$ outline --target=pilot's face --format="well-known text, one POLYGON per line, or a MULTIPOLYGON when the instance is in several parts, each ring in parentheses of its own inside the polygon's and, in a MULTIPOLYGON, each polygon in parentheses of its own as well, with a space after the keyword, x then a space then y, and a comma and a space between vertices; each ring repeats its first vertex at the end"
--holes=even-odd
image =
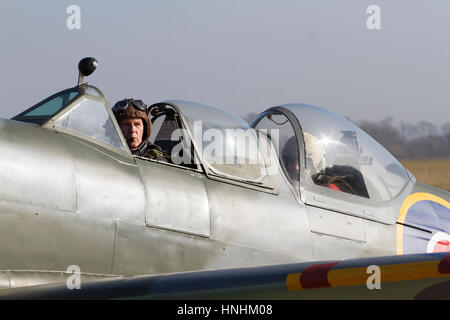
POLYGON ((122 131, 128 145, 131 150, 135 149, 141 144, 143 135, 144 127, 143 120, 140 118, 128 118, 120 120, 119 125, 122 131))

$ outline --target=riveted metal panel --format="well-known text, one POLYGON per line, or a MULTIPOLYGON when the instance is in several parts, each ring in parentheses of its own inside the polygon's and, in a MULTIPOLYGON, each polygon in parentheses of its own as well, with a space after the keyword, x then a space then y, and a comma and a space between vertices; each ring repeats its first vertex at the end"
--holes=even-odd
MULTIPOLYGON (((66 272, 66 270, 60 271, 33 271, 35 270, 25 271, 20 270, 18 271, 9 271, 10 277, 10 288, 17 288, 29 286, 36 286, 46 284, 58 283, 62 283, 66 284, 70 277, 75 274, 71 272, 66 272)), ((84 284, 92 281, 97 280, 107 279, 112 277, 117 278, 116 276, 99 274, 86 274, 81 271, 79 275, 80 277, 80 289, 83 289, 84 284)), ((1 297, 1 291, 0 294, 1 297)))
POLYGON ((126 220, 133 223, 140 224, 144 224, 145 204, 145 195, 144 188, 139 175, 139 172, 131 156, 127 157, 123 155, 104 148, 91 142, 69 135, 63 133, 59 133, 61 139, 72 155, 77 187, 77 214, 100 216, 111 219, 117 219, 126 220))
POLYGON ((366 240, 369 245, 363 255, 370 256, 376 256, 393 255, 397 254, 396 250, 397 250, 396 240, 397 230, 397 225, 394 224, 392 225, 381 224, 377 222, 369 220, 363 219, 366 240))
POLYGON ((83 216, 58 210, 51 210, 47 208, 27 205, 9 201, 0 201, 0 270, 66 270, 69 265, 78 265, 83 272, 88 272, 109 274, 112 266, 115 234, 115 222, 111 220, 89 216, 83 216))
POLYGON ((280 187, 280 194, 276 195, 231 185, 211 180, 207 180, 207 187, 211 210, 211 237, 217 240, 234 244, 295 256, 299 259, 312 258, 311 241, 305 206, 296 201, 292 193, 284 187, 280 187))
POLYGON ((205 176, 201 173, 195 171, 146 160, 136 159, 143 180, 145 184, 147 200, 146 217, 146 224, 149 226, 159 227, 207 237, 210 235, 210 223, 208 199, 204 184, 205 176))
POLYGON ((321 259, 342 259, 360 257, 369 256, 366 252, 369 247, 367 243, 362 242, 353 240, 346 239, 338 237, 315 233, 312 233, 313 248, 314 254, 314 259, 318 260, 321 259))
POLYGON ((283 262, 294 262, 302 260, 292 255, 286 255, 266 250, 216 241, 209 238, 157 228, 133 225, 118 221, 117 227, 116 240, 112 273, 121 275, 140 274, 153 274, 197 270, 272 264, 283 262))
POLYGON ((10 272, 6 270, 7 271, 1 270, 0 273, 0 289, 9 288, 10 288, 10 272))
POLYGON ((0 199, 10 200, 37 206, 43 206, 55 209, 75 212, 76 198, 76 193, 74 173, 71 157, 59 139, 56 133, 39 127, 35 125, 22 123, 16 121, 0 119, 0 199))
POLYGON ((311 232, 323 234, 362 242, 366 242, 366 239, 364 230, 363 219, 344 214, 308 206, 307 205, 307 210, 310 224, 311 232))

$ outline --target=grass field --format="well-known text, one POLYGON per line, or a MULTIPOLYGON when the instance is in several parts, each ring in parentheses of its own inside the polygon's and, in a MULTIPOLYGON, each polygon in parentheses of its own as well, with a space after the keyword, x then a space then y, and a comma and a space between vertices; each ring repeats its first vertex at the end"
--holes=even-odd
POLYGON ((450 191, 450 158, 446 158, 442 159, 425 159, 403 160, 399 160, 416 178, 420 182, 448 191, 450 191))

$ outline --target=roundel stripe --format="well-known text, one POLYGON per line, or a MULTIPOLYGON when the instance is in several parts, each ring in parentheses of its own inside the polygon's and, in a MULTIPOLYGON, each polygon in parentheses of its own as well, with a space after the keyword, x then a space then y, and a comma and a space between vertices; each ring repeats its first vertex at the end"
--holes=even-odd
POLYGON ((397 254, 411 253, 416 252, 426 252, 427 239, 419 235, 411 235, 405 238, 404 225, 410 223, 413 225, 426 225, 430 230, 439 231, 450 233, 450 221, 449 217, 450 207, 450 203, 440 197, 427 193, 415 193, 408 196, 404 201, 401 208, 397 222, 397 254))

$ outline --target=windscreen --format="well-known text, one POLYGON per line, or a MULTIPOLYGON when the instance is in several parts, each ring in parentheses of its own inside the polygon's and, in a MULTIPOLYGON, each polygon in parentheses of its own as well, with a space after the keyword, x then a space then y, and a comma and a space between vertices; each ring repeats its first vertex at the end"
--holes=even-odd
POLYGON ((81 100, 79 105, 63 115, 55 121, 55 126, 62 128, 68 131, 74 132, 103 142, 114 147, 125 150, 126 149, 117 133, 104 103, 88 98, 81 100))
POLYGON ((41 125, 43 124, 51 118, 57 113, 70 103, 81 94, 80 89, 78 88, 70 88, 72 89, 65 90, 47 98, 44 100, 12 118, 14 120, 25 122, 35 123, 41 125))

